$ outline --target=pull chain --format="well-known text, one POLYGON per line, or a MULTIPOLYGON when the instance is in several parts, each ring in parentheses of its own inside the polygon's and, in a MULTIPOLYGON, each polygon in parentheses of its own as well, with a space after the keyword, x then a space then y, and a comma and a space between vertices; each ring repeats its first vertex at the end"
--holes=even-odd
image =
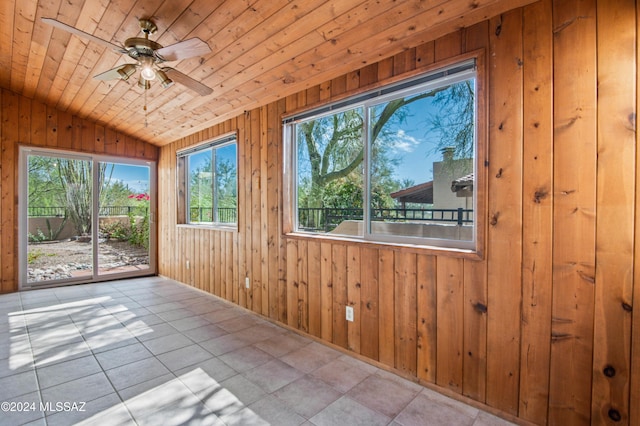
POLYGON ((145 84, 144 95, 144 108, 145 118, 144 125, 146 129, 148 127, 147 114, 148 116, 147 109, 147 89, 145 84))

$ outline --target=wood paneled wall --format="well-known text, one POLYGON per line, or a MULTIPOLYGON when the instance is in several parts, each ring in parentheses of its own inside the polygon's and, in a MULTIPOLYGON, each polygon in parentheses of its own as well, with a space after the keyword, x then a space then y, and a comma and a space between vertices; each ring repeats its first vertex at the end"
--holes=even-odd
POLYGON ((0 140, 1 146, 0 159, 0 237, 1 241, 0 254, 0 294, 18 290, 18 170, 19 146, 22 145, 79 152, 94 153, 151 160, 158 160, 159 149, 155 146, 119 133, 107 127, 101 126, 60 111, 7 90, 0 90, 0 140))
POLYGON ((635 126, 638 107, 637 14, 634 0, 543 0, 422 45, 245 114, 162 148, 160 155, 160 273, 209 292, 422 381, 533 423, 559 425, 610 424, 640 425, 640 315, 633 308, 640 305, 639 211, 636 200, 640 198, 640 154, 635 126), (484 259, 476 260, 398 247, 282 235, 283 168, 281 115, 477 49, 485 49, 488 75, 487 235, 484 259), (239 137, 239 232, 175 226, 175 150, 237 129, 239 137), (354 306, 355 322, 345 322, 345 305, 354 306), (244 289, 245 276, 250 278, 251 289, 244 289))

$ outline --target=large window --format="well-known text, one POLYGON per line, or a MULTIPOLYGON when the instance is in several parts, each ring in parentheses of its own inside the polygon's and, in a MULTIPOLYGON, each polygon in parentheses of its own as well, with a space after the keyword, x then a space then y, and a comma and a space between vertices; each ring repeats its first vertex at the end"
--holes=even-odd
POLYGON ((237 225, 237 144, 235 135, 230 135, 177 153, 178 185, 178 219, 180 223, 213 225, 237 225))
POLYGON ((476 63, 472 60, 360 95, 285 119, 286 160, 293 172, 288 180, 291 209, 291 226, 295 232, 351 237, 367 240, 473 249, 476 241, 477 179, 477 95, 478 91, 476 63))

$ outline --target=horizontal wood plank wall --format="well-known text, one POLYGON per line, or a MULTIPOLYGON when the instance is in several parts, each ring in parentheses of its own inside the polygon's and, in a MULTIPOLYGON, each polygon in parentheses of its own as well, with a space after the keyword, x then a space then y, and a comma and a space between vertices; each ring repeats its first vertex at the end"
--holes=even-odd
POLYGON ((0 235, 1 240, 0 257, 0 293, 18 291, 18 225, 17 218, 19 145, 45 148, 128 157, 156 161, 160 150, 155 146, 94 123, 66 113, 6 90, 0 89, 0 138, 1 142, 0 181, 0 235))
MULTIPOLYGON (((640 411, 629 395, 640 395, 640 323, 636 309, 632 323, 629 312, 638 301, 636 241, 640 241, 634 198, 639 192, 635 127, 636 99, 636 21, 632 1, 544 0, 518 9, 363 67, 163 147, 160 153, 160 273, 210 292, 242 306, 462 399, 466 398, 534 424, 574 425, 611 422, 619 414, 622 424, 639 424, 640 411), (386 246, 283 236, 283 176, 282 115, 478 49, 485 49, 487 81, 488 148, 486 154, 486 244, 482 260, 462 259, 441 253, 386 246), (176 227, 175 150, 233 131, 239 134, 239 231, 176 227), (355 322, 345 322, 345 306, 354 307, 355 322), (607 365, 616 371, 614 379, 602 374, 607 365), (623 258, 615 255, 619 243, 624 247, 623 258), (628 76, 624 80, 611 77, 615 72, 628 76), (597 79, 604 85, 598 98, 597 79), (617 204, 607 206, 610 193, 617 204), (624 43, 617 43, 618 34, 624 34, 624 43)), ((32 123, 32 128, 45 128, 47 123, 32 123)))

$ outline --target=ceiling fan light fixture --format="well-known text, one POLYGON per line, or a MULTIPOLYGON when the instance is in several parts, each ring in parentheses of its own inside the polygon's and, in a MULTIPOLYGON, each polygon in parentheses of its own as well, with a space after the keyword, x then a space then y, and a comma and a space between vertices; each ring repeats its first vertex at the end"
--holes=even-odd
POLYGON ((153 66, 154 60, 150 57, 143 57, 139 59, 142 66, 141 75, 144 79, 150 81, 156 78, 156 74, 153 66))
POLYGON ((165 72, 161 70, 157 70, 155 73, 160 82, 163 87, 163 88, 167 88, 173 85, 173 80, 172 80, 167 76, 165 72))
POLYGON ((144 78, 140 78, 137 85, 145 90, 149 90, 151 86, 151 85, 150 81, 144 78))
POLYGON ((141 73, 142 78, 148 81, 155 79, 156 74, 152 67, 143 67, 141 73))
POLYGON ((122 80, 128 80, 130 76, 134 74, 136 70, 136 66, 133 64, 127 64, 122 67, 122 68, 118 69, 117 73, 119 74, 122 80))

